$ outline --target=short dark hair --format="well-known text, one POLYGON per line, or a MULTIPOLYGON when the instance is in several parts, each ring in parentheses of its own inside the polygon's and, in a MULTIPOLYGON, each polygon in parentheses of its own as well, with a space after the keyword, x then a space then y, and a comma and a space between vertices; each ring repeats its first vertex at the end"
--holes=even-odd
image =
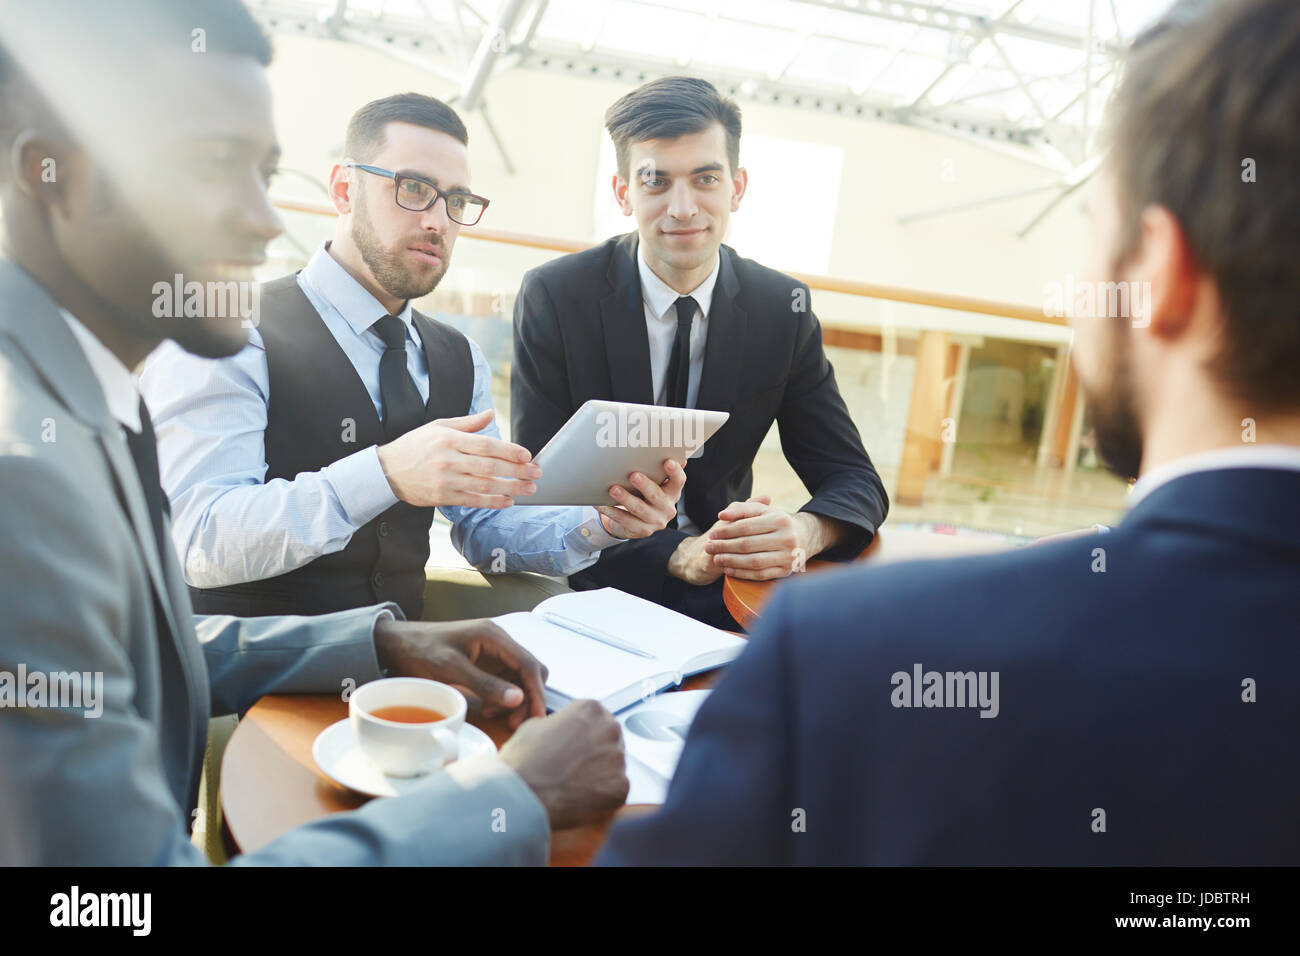
POLYGON ((44 0, 39 4, 0 0, 0 174, 8 175, 9 147, 17 133, 35 117, 52 115, 42 77, 25 70, 10 48, 19 49, 30 42, 31 32, 43 30, 54 39, 59 32, 73 27, 84 36, 95 36, 96 48, 103 51, 102 69, 125 69, 167 43, 192 47, 194 30, 202 28, 205 51, 250 58, 265 67, 271 63, 273 50, 268 37, 240 0, 116 0, 111 4, 96 0, 44 0))
POLYGON ((1120 261, 1132 253, 1139 241, 1141 211, 1152 204, 1167 208, 1181 224, 1200 269, 1215 280, 1225 315, 1225 339, 1209 370, 1234 396, 1271 410, 1300 404, 1300 143, 1300 5, 1293 0, 1242 0, 1207 7, 1203 0, 1180 4, 1152 33, 1136 40, 1107 122, 1120 214, 1120 261), (1197 15, 1177 17, 1184 10, 1197 15))
POLYGON ((368 161, 385 142, 387 125, 394 122, 408 123, 446 133, 463 144, 468 145, 468 132, 459 115, 446 103, 423 94, 409 92, 392 95, 367 103, 355 112, 349 121, 345 143, 345 152, 348 158, 357 161, 368 161))
POLYGON ((628 156, 630 144, 655 139, 672 139, 702 131, 716 123, 721 124, 726 134, 727 158, 733 174, 739 167, 739 144, 741 133, 741 111, 734 101, 722 97, 712 83, 702 79, 683 76, 672 76, 653 80, 624 95, 606 111, 605 124, 615 147, 619 175, 626 179, 629 175, 628 156))

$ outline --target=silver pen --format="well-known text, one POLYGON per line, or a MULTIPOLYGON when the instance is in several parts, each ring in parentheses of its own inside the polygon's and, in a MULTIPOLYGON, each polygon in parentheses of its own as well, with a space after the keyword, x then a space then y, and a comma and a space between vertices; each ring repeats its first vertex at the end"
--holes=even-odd
POLYGON ((592 628, 572 619, 550 612, 543 612, 541 617, 557 626, 641 657, 652 659, 656 656, 600 630, 592 628))

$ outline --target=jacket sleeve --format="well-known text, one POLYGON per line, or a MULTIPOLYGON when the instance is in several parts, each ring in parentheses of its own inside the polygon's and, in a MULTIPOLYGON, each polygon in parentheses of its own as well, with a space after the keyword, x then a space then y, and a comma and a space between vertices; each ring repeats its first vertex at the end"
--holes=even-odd
POLYGON ((618 823, 596 862, 600 865, 769 865, 789 862, 789 842, 800 803, 791 783, 793 732, 790 723, 798 710, 790 699, 794 664, 788 651, 788 617, 783 593, 778 592, 741 656, 734 661, 694 719, 663 808, 655 814, 618 823))
POLYGON ((673 580, 667 573, 668 563, 681 541, 689 535, 675 528, 665 528, 641 539, 629 540, 602 552, 596 563, 581 573, 583 578, 598 586, 610 586, 657 603, 664 603, 668 586, 673 580))
POLYGON ((777 420, 784 455, 813 497, 799 510, 839 520, 853 529, 840 543, 820 554, 827 560, 852 560, 870 543, 888 512, 889 503, 884 487, 867 453, 837 386, 833 369, 824 352, 820 324, 811 310, 802 314, 793 363, 777 420))
MULTIPOLYGON (((175 802, 166 778, 157 728, 136 706, 136 668, 157 668, 155 644, 132 638, 123 595, 138 585, 121 553, 121 538, 104 530, 112 526, 106 503, 92 501, 69 470, 28 453, 0 455, 0 482, 8 501, 0 513, 0 605, 6 608, 6 636, 0 643, 0 671, 83 673, 98 688, 91 708, 26 707, 5 712, 0 728, 0 863, 55 865, 199 865, 206 860, 188 837, 189 811, 175 802)), ((491 754, 435 777, 426 788, 293 830, 260 852, 237 858, 240 863, 386 864, 541 863, 547 858, 549 835, 545 810, 523 781, 491 754)))
POLYGON ((341 693, 345 686, 355 686, 382 676, 375 653, 373 633, 376 621, 386 613, 401 620, 401 610, 392 604, 314 616, 282 616, 250 618, 227 616, 196 616, 195 625, 208 670, 213 716, 246 712, 260 697, 270 693, 341 693))

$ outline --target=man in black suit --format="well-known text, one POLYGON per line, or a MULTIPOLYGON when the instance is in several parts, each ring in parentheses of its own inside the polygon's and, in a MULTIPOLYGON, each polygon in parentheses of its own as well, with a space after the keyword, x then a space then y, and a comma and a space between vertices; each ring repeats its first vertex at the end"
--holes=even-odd
POLYGON ((725 411, 732 417, 687 466, 687 482, 674 526, 604 554, 570 581, 577 588, 614 586, 721 626, 736 627, 721 600, 722 575, 765 581, 801 570, 807 557, 851 560, 869 544, 888 510, 887 497, 838 390, 805 284, 739 256, 722 241, 747 187, 747 172, 739 166, 740 112, 707 81, 672 76, 648 83, 615 102, 605 117, 619 162, 613 192, 624 214, 636 217, 638 231, 544 265, 526 274, 516 302, 512 405, 513 439, 535 454, 585 400, 600 399, 725 411), (751 496, 753 459, 773 422, 778 422, 784 454, 813 497, 794 515, 775 509, 769 496, 751 496))
POLYGON ((1096 314, 1076 317, 1073 358, 1107 463, 1125 477, 1137 477, 1126 518, 1111 533, 986 556, 856 567, 783 587, 764 611, 762 623, 694 720, 663 811, 614 828, 603 862, 1000 865, 1295 865, 1300 863, 1300 766, 1295 757, 1300 711, 1291 676, 1300 671, 1300 508, 1300 230, 1300 131, 1300 6, 1292 0, 1240 0, 1163 24, 1130 57, 1111 118, 1110 149, 1091 198, 1092 254, 1083 277, 1093 289, 1150 290, 1150 306, 1141 321, 1097 295, 1096 314))

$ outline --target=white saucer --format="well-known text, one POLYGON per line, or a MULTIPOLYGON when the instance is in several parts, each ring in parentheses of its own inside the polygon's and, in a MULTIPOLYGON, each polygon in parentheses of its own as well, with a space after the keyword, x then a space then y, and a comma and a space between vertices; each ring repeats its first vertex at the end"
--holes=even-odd
MULTIPOLYGON (((377 768, 361 751, 349 719, 345 718, 331 725, 319 734, 313 745, 312 754, 317 765, 326 776, 349 789, 372 796, 396 796, 422 786, 441 771, 410 778, 389 776, 377 768)), ((459 760, 497 750, 494 744, 484 731, 465 723, 459 733, 459 760)))

